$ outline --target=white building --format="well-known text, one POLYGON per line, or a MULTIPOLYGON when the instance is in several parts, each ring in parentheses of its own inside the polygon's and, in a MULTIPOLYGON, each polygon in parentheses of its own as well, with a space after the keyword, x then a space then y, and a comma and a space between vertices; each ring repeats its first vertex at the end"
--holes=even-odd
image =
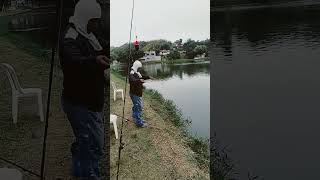
POLYGON ((161 50, 160 52, 160 56, 165 56, 169 54, 170 54, 170 50, 161 50))
POLYGON ((195 57, 193 58, 196 59, 201 59, 205 58, 205 53, 204 53, 200 55, 198 55, 195 57))
POLYGON ((156 61, 161 61, 161 56, 157 56, 155 51, 146 51, 148 52, 144 52, 144 56, 138 60, 140 60, 145 62, 156 61))

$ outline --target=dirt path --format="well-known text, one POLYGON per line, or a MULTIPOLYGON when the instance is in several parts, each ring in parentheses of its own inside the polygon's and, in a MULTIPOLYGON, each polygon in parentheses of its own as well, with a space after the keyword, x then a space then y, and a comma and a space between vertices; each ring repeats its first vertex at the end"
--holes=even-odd
MULTIPOLYGON (((138 128, 130 121, 124 123, 123 134, 123 140, 125 144, 125 147, 122 152, 120 168, 120 179, 166 179, 170 180, 175 179, 209 179, 209 174, 198 167, 192 151, 185 144, 185 138, 179 129, 173 126, 168 117, 160 116, 150 105, 150 98, 146 94, 144 97, 144 108, 143 117, 150 126, 147 128, 138 128)), ((111 179, 115 179, 117 170, 118 146, 119 142, 115 138, 113 130, 110 137, 111 149, 110 155, 111 171, 110 169, 111 179)), ((123 101, 118 97, 117 101, 110 100, 110 106, 111 112, 121 116, 122 114, 123 101)), ((131 111, 132 103, 130 98, 127 93, 126 96, 125 117, 131 120, 131 111)), ((111 80, 115 82, 118 88, 124 88, 124 81, 113 75, 112 74, 111 80)), ((121 118, 118 116, 118 126, 121 127, 121 118)), ((110 97, 114 97, 112 93, 110 97)))

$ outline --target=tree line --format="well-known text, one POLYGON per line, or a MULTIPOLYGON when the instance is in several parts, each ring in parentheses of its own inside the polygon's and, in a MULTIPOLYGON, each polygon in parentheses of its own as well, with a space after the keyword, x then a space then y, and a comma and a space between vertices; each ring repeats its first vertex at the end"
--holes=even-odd
POLYGON ((182 59, 180 58, 188 59, 192 59, 198 55, 205 54, 206 58, 208 55, 208 49, 210 41, 209 39, 200 41, 196 41, 191 39, 187 39, 183 44, 183 39, 179 39, 173 42, 163 39, 157 39, 159 40, 143 41, 139 42, 139 49, 137 52, 134 48, 133 44, 131 44, 132 52, 130 56, 129 44, 126 43, 118 47, 111 47, 110 52, 110 56, 112 61, 116 60, 120 62, 125 62, 132 58, 130 58, 131 55, 133 59, 138 59, 144 56, 144 52, 151 51, 155 51, 155 55, 160 55, 161 50, 168 50, 171 52, 162 58, 169 60, 182 59))

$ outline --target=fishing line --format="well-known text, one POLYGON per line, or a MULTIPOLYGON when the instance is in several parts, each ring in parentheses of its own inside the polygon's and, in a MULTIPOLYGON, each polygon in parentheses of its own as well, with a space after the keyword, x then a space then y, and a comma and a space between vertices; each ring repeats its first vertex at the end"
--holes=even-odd
POLYGON ((116 179, 118 180, 119 176, 120 165, 121 153, 121 152, 124 147, 124 145, 122 141, 124 119, 124 115, 126 99, 127 88, 128 78, 130 71, 130 63, 131 65, 130 58, 132 61, 132 51, 131 47, 132 29, 133 18, 134 10, 134 6, 135 0, 132 0, 131 20, 130 28, 129 45, 129 58, 127 61, 127 74, 125 84, 125 90, 124 92, 125 96, 123 102, 124 102, 123 106, 122 115, 123 113, 122 117, 120 133, 119 145, 118 156, 117 171, 117 175, 116 179))

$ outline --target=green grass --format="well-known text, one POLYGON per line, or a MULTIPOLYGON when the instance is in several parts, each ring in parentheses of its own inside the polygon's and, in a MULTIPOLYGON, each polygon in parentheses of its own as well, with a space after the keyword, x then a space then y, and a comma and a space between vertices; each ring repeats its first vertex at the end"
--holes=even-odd
POLYGON ((49 48, 43 47, 39 41, 35 40, 35 39, 32 34, 33 33, 28 32, 12 33, 11 34, 10 32, 3 36, 7 41, 8 41, 13 44, 14 44, 21 50, 36 57, 40 57, 41 58, 46 57, 50 57, 51 50, 49 48))

